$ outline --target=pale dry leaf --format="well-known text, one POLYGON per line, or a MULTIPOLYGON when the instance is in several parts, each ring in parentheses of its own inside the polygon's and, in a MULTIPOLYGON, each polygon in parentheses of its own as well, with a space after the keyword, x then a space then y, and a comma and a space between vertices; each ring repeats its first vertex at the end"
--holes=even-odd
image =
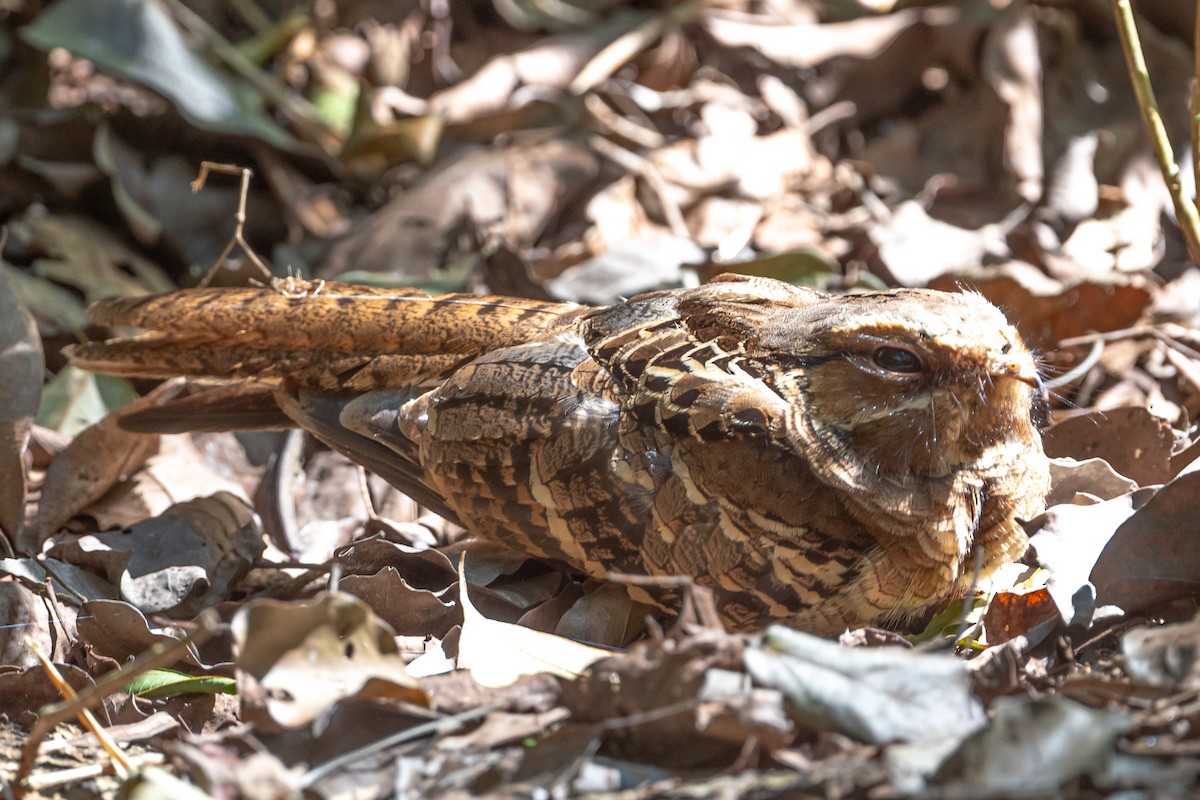
POLYGON ((956 753, 949 758, 934 777, 933 783, 975 798, 1004 798, 1050 794, 1078 776, 1098 773, 1115 753, 1117 736, 1129 728, 1130 720, 1125 713, 1104 709, 1092 709, 1061 696, 1040 700, 1021 696, 1000 698, 993 705, 993 717, 988 727, 968 739, 956 753))
POLYGON ((1152 313, 1156 318, 1175 319, 1193 329, 1200 328, 1200 268, 1191 265, 1176 278, 1165 285, 1155 298, 1152 313))
POLYGON ((714 9, 705 14, 704 25, 716 41, 727 47, 751 47, 769 59, 787 67, 812 68, 838 56, 868 59, 879 54, 896 36, 919 21, 940 25, 958 16, 951 9, 906 10, 876 17, 867 17, 840 23, 781 25, 770 15, 751 17, 744 14, 714 9))
POLYGON ((463 625, 459 642, 458 667, 469 671, 476 682, 489 687, 508 686, 524 675, 547 673, 570 679, 579 677, 596 661, 611 656, 610 652, 580 644, 571 640, 512 624, 487 619, 475 609, 468 596, 466 578, 460 562, 459 593, 463 616, 463 625))
POLYGON ((986 719, 982 707, 972 694, 970 679, 964 661, 948 654, 925 654, 899 648, 847 648, 824 639, 780 626, 770 627, 763 644, 747 647, 744 656, 746 668, 758 684, 781 690, 790 701, 791 715, 820 731, 837 731, 864 743, 919 742, 962 737, 984 726, 986 719))
POLYGON ((1095 156, 1100 136, 1094 130, 1070 139, 1054 165, 1048 178, 1043 202, 1046 216, 1053 222, 1063 225, 1074 225, 1091 217, 1096 212, 1099 201, 1099 187, 1095 172, 1095 156))
POLYGON ((371 697, 385 697, 425 705, 425 697, 407 671, 395 643, 393 634, 362 601, 342 593, 322 593, 310 601, 291 603, 265 599, 248 602, 234 615, 231 625, 237 648, 236 662, 240 672, 239 687, 248 719, 269 720, 288 728, 309 724, 341 700, 359 695, 370 687, 371 697))
POLYGON ((1067 504, 1052 506, 1039 520, 1039 530, 1030 537, 1030 551, 1037 564, 1051 572, 1047 587, 1065 623, 1089 624, 1096 611, 1096 590, 1090 579, 1093 566, 1119 527, 1150 499, 1154 489, 1144 489, 1100 502, 1085 505, 1067 504))
POLYGON ((660 148, 649 155, 648 163, 666 184, 668 199, 680 208, 688 208, 704 196, 734 190, 739 194, 760 201, 766 201, 783 196, 797 187, 812 168, 815 158, 812 143, 806 131, 795 129, 785 129, 761 136, 752 135, 753 131, 735 125, 695 140, 685 140, 660 148))
POLYGON ((1041 198, 1043 190, 1043 124, 1042 67, 1036 20, 1032 9, 1020 4, 1013 4, 1002 13, 988 31, 983 50, 983 74, 1009 109, 1004 140, 1005 162, 1016 181, 1018 192, 1026 202, 1033 203, 1041 198))
POLYGON ((712 196, 703 199, 685 215, 685 220, 692 239, 702 247, 716 249, 722 259, 728 261, 740 256, 754 235, 756 227, 763 217, 764 211, 761 203, 749 200, 712 196))
POLYGON ((1200 689, 1200 619, 1194 618, 1188 622, 1158 626, 1140 626, 1129 631, 1122 637, 1121 646, 1125 669, 1134 679, 1149 685, 1166 687, 1176 692, 1200 689))
POLYGON ((1112 466, 1101 458, 1091 458, 1080 460, 1064 456, 1064 458, 1050 458, 1051 490, 1046 499, 1046 507, 1064 504, 1083 504, 1076 498, 1082 494, 1101 500, 1109 500, 1137 489, 1137 483, 1114 470, 1112 466))
POLYGON ((625 242, 616 246, 604 253, 566 270, 557 277, 545 282, 545 289, 556 299, 596 305, 608 305, 647 291, 681 287, 684 280, 683 265, 691 263, 698 263, 706 257, 704 251, 689 239, 665 235, 646 240, 625 242))
POLYGON ((1153 269, 1162 259, 1161 240, 1151 238, 1146 235, 1144 214, 1139 210, 1127 208, 1103 219, 1085 219, 1079 223, 1062 247, 1062 254, 1068 259, 1061 266, 1051 270, 1052 275, 1066 279, 1077 279, 1087 277, 1102 279, 1114 272, 1137 273, 1153 269))
MULTIPOLYGON (((456 659, 447 653, 445 645, 446 640, 433 639, 426 644, 424 652, 408 663, 407 670, 412 677, 419 678, 450 673, 456 669, 456 659)), ((452 629, 455 641, 457 642, 458 628, 452 629)))
POLYGON ((624 242, 638 240, 651 239, 669 232, 667 227, 651 220, 638 198, 638 180, 632 175, 625 175, 612 182, 594 194, 586 205, 585 215, 593 224, 585 235, 588 248, 593 252, 604 252, 624 242))
POLYGON ((880 260, 898 284, 904 286, 924 286, 939 276, 968 264, 979 264, 990 254, 1007 252, 1003 231, 994 224, 975 230, 970 230, 943 222, 930 216, 919 201, 909 200, 901 203, 893 210, 891 218, 873 226, 869 233, 878 248, 880 260))
POLYGON ((517 92, 523 87, 566 92, 578 78, 586 65, 604 51, 606 47, 647 22, 656 19, 659 15, 627 11, 610 15, 599 23, 578 31, 542 38, 530 47, 517 52, 498 55, 461 83, 432 95, 429 104, 429 111, 443 115, 450 125, 467 124, 488 116, 497 115, 522 105, 530 96, 529 92, 517 92))

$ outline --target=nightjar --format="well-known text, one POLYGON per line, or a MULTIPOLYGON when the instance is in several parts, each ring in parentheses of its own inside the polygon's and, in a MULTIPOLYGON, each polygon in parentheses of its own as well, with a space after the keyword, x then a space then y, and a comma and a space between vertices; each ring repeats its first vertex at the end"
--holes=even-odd
POLYGON ((147 328, 149 333, 73 347, 72 361, 96 372, 156 378, 182 375, 223 385, 201 414, 177 417, 178 427, 231 428, 289 424, 301 427, 466 529, 533 555, 558 560, 597 578, 612 573, 688 576, 715 592, 719 610, 730 629, 749 629, 777 621, 818 633, 906 618, 961 592, 1025 550, 1021 521, 1039 513, 1050 478, 1033 414, 1040 400, 1035 360, 1001 312, 979 296, 910 289, 836 297, 766 279, 730 275, 698 288, 648 293, 603 309, 509 298, 293 282, 262 289, 207 289, 101 302, 89 312, 98 324, 147 328))

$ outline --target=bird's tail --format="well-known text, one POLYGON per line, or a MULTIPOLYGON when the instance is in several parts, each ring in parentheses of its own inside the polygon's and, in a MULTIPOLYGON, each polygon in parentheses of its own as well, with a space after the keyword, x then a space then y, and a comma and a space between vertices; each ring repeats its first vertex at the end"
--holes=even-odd
POLYGON ((68 352, 72 362, 86 370, 130 377, 165 378, 179 376, 324 391, 358 392, 417 385, 445 377, 458 366, 487 351, 528 340, 564 324, 585 310, 573 304, 465 294, 430 295, 419 290, 364 287, 337 283, 313 283, 291 280, 260 288, 186 290, 155 296, 102 301, 89 308, 89 319, 101 325, 146 328, 146 333, 73 346, 68 352))

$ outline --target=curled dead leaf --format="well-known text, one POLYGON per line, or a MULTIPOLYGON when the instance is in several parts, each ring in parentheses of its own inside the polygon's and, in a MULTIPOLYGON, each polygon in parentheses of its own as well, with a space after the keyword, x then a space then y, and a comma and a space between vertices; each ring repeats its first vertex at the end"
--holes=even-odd
POLYGON ((273 727, 293 728, 310 723, 341 700, 365 694, 425 705, 426 697, 406 670, 390 630, 364 603, 344 593, 323 593, 310 601, 291 603, 265 599, 249 602, 238 611, 231 624, 237 647, 236 661, 239 671, 239 689, 246 718, 273 727))

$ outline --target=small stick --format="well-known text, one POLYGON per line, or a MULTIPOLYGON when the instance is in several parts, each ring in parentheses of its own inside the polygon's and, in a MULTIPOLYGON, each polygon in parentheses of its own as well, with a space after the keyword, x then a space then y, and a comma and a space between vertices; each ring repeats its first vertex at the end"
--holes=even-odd
POLYGON ((250 181, 253 171, 249 168, 206 161, 202 161, 198 176, 191 184, 192 193, 199 192, 204 186, 210 171, 241 176, 241 184, 238 207, 235 217, 235 231, 223 250, 197 286, 202 287, 206 286, 236 245, 239 246, 254 265, 270 280, 274 278, 273 273, 245 240, 243 235, 246 218, 246 206, 250 181))
POLYGON ((1042 388, 1046 390, 1053 390, 1069 384, 1089 371, 1097 364, 1105 348, 1105 339, 1097 338, 1093 342, 1089 352, 1082 361, 1066 373, 1042 382, 1042 388))
POLYGON ((43 707, 23 749, 20 763, 11 784, 20 787, 32 770, 41 743, 49 732, 60 723, 101 702, 107 695, 124 687, 135 677, 153 669, 171 664, 178 660, 179 654, 207 640, 217 629, 219 622, 218 614, 210 609, 197 618, 195 630, 183 639, 172 642, 162 642, 155 644, 124 667, 109 673, 73 699, 43 707))
MULTIPOLYGON (((90 710, 85 707, 78 707, 75 714, 82 725, 97 737, 101 745, 112 760, 115 771, 120 778, 125 779, 132 770, 132 766, 118 746, 112 740, 90 710)), ((80 699, 73 687, 69 684, 51 661, 42 651, 38 643, 31 637, 25 636, 25 642, 40 662, 47 675, 56 688, 69 704, 75 705, 80 699)))
POLYGON ((1183 193, 1180 171, 1174 157, 1151 85, 1135 22, 1130 0, 1112 0, 1114 13, 1132 83, 1151 141, 1157 162, 1174 204, 1177 220, 1183 234, 1192 262, 1200 265, 1200 216, 1193 201, 1183 193))

